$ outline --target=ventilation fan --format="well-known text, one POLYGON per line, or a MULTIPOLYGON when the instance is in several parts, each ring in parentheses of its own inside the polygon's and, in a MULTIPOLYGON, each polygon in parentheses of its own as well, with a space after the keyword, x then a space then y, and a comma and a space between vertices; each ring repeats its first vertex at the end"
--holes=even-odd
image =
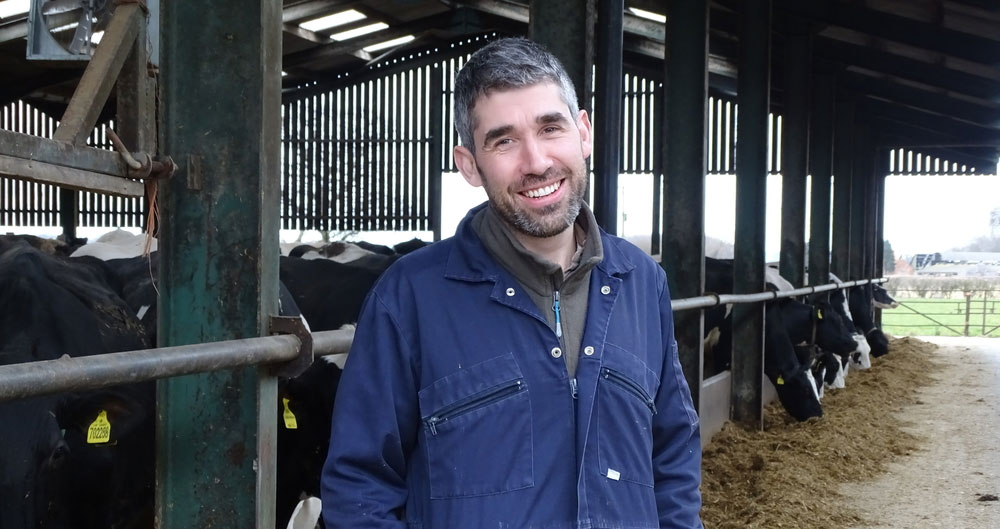
POLYGON ((102 30, 110 18, 112 10, 111 0, 31 0, 29 15, 29 26, 27 58, 34 60, 90 60, 96 45, 92 41, 94 34, 102 30))

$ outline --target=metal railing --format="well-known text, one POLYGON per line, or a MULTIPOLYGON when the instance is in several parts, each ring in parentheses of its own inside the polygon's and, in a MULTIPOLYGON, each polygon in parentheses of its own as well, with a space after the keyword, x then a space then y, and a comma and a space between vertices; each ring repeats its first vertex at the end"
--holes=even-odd
POLYGON ((772 291, 749 294, 718 294, 712 293, 696 297, 672 300, 672 310, 677 311, 711 307, 723 304, 753 303, 776 299, 800 296, 841 289, 872 283, 875 284, 887 282, 888 278, 879 278, 848 281, 839 283, 830 283, 822 285, 807 287, 784 291, 772 291))
MULTIPOLYGON (((51 360, 0 366, 0 402, 63 392, 87 390, 170 377, 263 364, 278 364, 296 359, 301 345, 299 338, 293 335, 279 335, 199 344, 138 350, 79 357, 67 357, 51 360)), ((720 304, 761 302, 783 298, 813 294, 867 284, 886 282, 885 278, 832 283, 786 291, 772 291, 748 294, 708 294, 696 297, 674 300, 672 306, 675 311, 712 307, 720 304)), ((345 353, 349 350, 354 336, 353 329, 312 332, 313 354, 317 356, 345 353)))
MULTIPOLYGON (((86 390, 169 377, 263 364, 288 362, 297 358, 301 344, 300 339, 294 335, 280 335, 180 346, 168 347, 77 357, 65 357, 58 359, 0 366, 0 402, 29 397, 72 391, 86 390)), ((312 333, 314 356, 347 353, 353 340, 354 330, 332 330, 312 333)))

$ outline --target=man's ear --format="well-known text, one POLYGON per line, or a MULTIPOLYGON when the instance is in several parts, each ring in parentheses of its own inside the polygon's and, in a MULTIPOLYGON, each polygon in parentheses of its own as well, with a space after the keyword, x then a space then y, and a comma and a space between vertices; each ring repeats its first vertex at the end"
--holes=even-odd
POLYGON ((581 141, 581 145, 583 156, 586 160, 592 153, 593 145, 592 127, 589 120, 589 116, 585 110, 580 110, 578 115, 577 124, 580 133, 581 141))
POLYGON ((456 165, 462 175, 469 184, 475 187, 481 187, 483 184, 473 153, 466 147, 459 145, 454 148, 453 154, 456 165))

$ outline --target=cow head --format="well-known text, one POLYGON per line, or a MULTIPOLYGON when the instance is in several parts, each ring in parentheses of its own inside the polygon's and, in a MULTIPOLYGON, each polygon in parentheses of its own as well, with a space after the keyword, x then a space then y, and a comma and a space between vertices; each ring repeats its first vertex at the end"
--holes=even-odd
POLYGON ((816 337, 816 344, 826 351, 837 354, 846 354, 856 349, 856 343, 853 339, 851 333, 831 303, 827 301, 820 300, 813 303, 813 317, 817 328, 816 337))
POLYGON ((857 344, 856 350, 850 354, 850 365, 852 365, 858 369, 867 369, 871 367, 870 355, 871 349, 865 336, 858 334, 854 334, 853 337, 857 344))
POLYGON ((785 410, 794 418, 799 421, 803 421, 813 417, 821 417, 823 413, 815 380, 808 366, 803 366, 800 370, 787 373, 778 373, 774 375, 768 375, 777 392, 778 398, 785 410))
POLYGON ((792 341, 787 332, 788 327, 783 318, 783 311, 779 304, 769 303, 765 313, 765 339, 764 372, 775 387, 779 400, 790 415, 800 421, 823 415, 815 380, 810 371, 810 364, 804 364, 799 361, 792 341))
POLYGON ((868 331, 865 336, 869 345, 871 348, 871 356, 878 357, 888 354, 889 350, 888 340, 882 331, 876 327, 874 327, 868 331))
POLYGON ((883 309, 894 309, 899 306, 899 302, 892 298, 884 288, 879 285, 873 285, 873 303, 876 308, 883 309))

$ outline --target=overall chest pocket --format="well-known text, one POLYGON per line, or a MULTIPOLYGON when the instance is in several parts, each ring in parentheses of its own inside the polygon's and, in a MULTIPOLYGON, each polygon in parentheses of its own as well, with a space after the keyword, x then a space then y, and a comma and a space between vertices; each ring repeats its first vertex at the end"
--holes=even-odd
POLYGON ((657 412, 653 398, 659 385, 657 376, 632 354, 609 345, 602 362, 598 385, 597 406, 599 472, 609 479, 627 481, 653 487, 652 460, 652 419, 657 412))
POLYGON ((500 493, 533 486, 532 432, 529 393, 520 369, 512 355, 508 354, 460 370, 439 380, 419 392, 429 477, 430 496, 436 499, 475 496, 500 493))

